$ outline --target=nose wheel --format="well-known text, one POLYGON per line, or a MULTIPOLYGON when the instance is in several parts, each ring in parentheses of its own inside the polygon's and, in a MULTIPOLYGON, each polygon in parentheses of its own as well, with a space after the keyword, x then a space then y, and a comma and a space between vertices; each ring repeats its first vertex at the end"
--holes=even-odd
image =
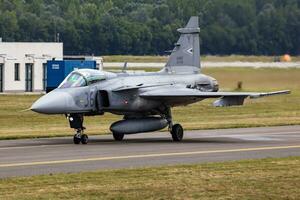
POLYGON ((84 134, 82 135, 81 136, 81 143, 83 144, 87 144, 88 142, 88 135, 84 134))
POLYGON ((83 144, 87 144, 88 142, 88 135, 83 133, 83 130, 77 130, 77 131, 74 135, 73 140, 74 144, 78 144, 82 143, 83 144))
POLYGON ((71 128, 73 128, 77 131, 76 132, 74 135, 73 140, 74 144, 78 144, 82 143, 83 144, 87 144, 88 142, 88 138, 87 134, 84 134, 85 127, 83 127, 83 114, 71 114, 66 116, 69 122, 71 128))
POLYGON ((73 138, 73 140, 74 144, 80 144, 81 140, 81 137, 76 133, 73 138))

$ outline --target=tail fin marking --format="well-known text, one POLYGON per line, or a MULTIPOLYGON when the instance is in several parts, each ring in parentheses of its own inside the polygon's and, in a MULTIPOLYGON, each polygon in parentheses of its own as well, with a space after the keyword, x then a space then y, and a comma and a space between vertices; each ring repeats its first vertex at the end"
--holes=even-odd
POLYGON ((191 17, 188 23, 185 28, 179 28, 177 31, 181 34, 179 39, 176 44, 170 56, 165 68, 168 72, 177 73, 198 73, 200 70, 200 53, 199 36, 200 30, 198 20, 198 16, 194 17, 191 17))

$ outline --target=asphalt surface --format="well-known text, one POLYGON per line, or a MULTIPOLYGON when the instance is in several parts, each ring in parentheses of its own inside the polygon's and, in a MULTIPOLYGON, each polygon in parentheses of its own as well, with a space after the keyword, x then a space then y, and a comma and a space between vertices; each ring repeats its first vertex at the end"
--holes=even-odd
POLYGON ((184 142, 173 142, 169 133, 163 133, 159 132, 125 136, 125 140, 121 142, 115 142, 111 135, 99 136, 90 136, 90 142, 86 145, 74 145, 71 137, 60 138, 40 139, 12 140, 0 141, 0 178, 18 176, 28 176, 42 174, 73 172, 77 172, 101 169, 128 168, 193 163, 210 162, 245 159, 273 157, 300 156, 300 126, 286 126, 282 127, 254 128, 189 131, 185 132, 184 142))

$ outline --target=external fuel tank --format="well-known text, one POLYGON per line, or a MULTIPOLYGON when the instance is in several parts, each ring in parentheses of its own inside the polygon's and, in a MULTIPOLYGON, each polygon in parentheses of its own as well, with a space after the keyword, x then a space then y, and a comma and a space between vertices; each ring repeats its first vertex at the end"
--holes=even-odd
POLYGON ((115 133, 126 134, 132 134, 146 132, 150 132, 160 130, 166 127, 168 124, 167 120, 159 117, 144 117, 146 118, 127 119, 121 120, 116 122, 111 125, 110 130, 115 133))

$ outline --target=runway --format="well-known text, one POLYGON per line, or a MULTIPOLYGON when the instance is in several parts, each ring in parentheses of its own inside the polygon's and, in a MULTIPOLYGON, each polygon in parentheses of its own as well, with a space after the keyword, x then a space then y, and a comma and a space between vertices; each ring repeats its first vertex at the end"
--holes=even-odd
POLYGON ((121 142, 117 142, 113 140, 111 135, 99 136, 90 136, 90 142, 86 145, 74 145, 72 141, 72 137, 41 139, 11 140, 6 140, 0 141, 0 178, 19 176, 27 176, 43 174, 59 173, 78 172, 101 169, 130 168, 167 165, 222 161, 259 158, 275 157, 300 156, 300 126, 283 126, 281 127, 251 128, 186 131, 183 142, 173 142, 169 133, 165 132, 159 132, 125 136, 125 140, 121 142))

